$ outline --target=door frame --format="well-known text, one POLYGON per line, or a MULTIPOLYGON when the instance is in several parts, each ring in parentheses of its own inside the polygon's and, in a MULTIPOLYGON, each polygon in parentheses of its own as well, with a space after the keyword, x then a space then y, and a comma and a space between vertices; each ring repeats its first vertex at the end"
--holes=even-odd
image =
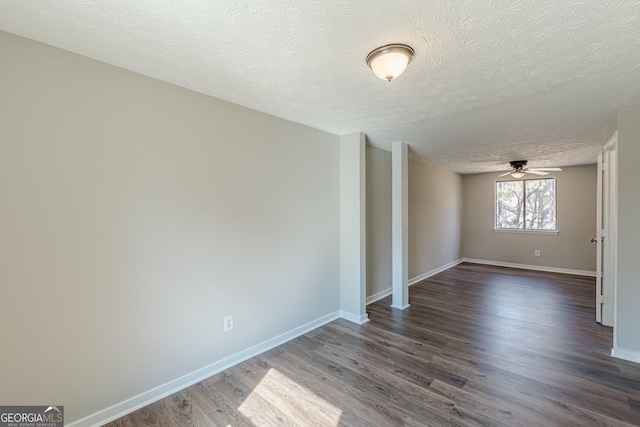
POLYGON ((602 243, 603 237, 603 172, 603 155, 604 149, 598 153, 597 166, 597 184, 596 215, 596 308, 596 323, 602 323, 602 313, 603 297, 602 282, 603 274, 602 270, 603 258, 603 247, 602 243))
POLYGON ((596 321, 605 325, 615 327, 616 310, 617 266, 616 260, 617 234, 617 132, 616 132, 604 146, 598 156, 597 208, 597 231, 596 294, 596 321))

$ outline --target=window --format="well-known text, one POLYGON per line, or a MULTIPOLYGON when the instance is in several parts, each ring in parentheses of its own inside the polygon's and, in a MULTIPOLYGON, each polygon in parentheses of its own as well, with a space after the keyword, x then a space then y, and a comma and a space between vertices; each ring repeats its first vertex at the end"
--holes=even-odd
POLYGON ((551 178, 547 179, 537 179, 513 181, 497 181, 495 194, 496 202, 495 230, 530 230, 557 231, 556 212, 556 179, 551 178))

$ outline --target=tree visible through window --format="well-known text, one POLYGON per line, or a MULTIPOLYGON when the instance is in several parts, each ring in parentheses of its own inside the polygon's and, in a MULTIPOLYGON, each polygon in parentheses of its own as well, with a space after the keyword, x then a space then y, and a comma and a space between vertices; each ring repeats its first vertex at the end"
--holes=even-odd
POLYGON ((556 215, 556 179, 551 178, 547 179, 538 179, 515 181, 496 181, 496 217, 495 228, 501 230, 542 230, 553 231, 557 230, 556 215))

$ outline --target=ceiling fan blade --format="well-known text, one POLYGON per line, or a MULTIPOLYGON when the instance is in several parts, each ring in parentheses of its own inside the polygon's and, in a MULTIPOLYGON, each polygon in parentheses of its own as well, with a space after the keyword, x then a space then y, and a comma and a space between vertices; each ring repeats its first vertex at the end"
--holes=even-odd
POLYGON ((499 177, 507 176, 508 175, 512 173, 510 170, 509 172, 507 172, 498 176, 499 177))
POLYGON ((536 175, 545 176, 543 175, 548 175, 548 172, 540 171, 541 170, 537 170, 533 169, 535 170, 525 170, 524 172, 536 175))
POLYGON ((559 168, 533 168, 528 170, 532 171, 530 170, 541 171, 560 171, 563 169, 559 168))

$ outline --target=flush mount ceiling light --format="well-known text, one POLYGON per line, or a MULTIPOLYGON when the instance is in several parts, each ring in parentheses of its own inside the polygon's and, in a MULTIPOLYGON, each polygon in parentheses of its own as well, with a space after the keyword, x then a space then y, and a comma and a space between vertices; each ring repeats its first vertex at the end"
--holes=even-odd
POLYGON ((402 44, 389 44, 378 48, 369 53, 366 59, 367 65, 371 68, 375 75, 381 79, 390 81, 403 73, 414 56, 414 51, 410 46, 402 44))

